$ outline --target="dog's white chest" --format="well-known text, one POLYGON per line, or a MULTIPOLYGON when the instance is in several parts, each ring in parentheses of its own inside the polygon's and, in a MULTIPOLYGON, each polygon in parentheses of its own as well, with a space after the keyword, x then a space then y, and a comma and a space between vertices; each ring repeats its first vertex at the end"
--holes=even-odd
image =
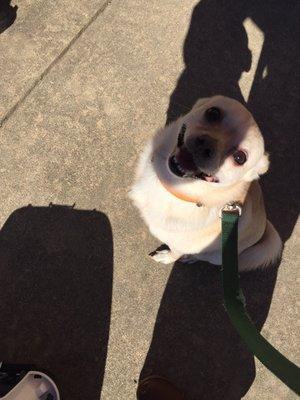
POLYGON ((147 180, 143 179, 136 183, 132 189, 131 196, 148 226, 152 234, 157 238, 179 252, 185 253, 194 253, 199 252, 209 244, 210 250, 213 251, 219 247, 218 234, 214 231, 208 235, 203 232, 209 230, 212 225, 219 221, 218 214, 219 210, 215 208, 199 207, 195 204, 180 200, 173 196, 164 189, 157 180, 152 182, 153 176, 147 180))

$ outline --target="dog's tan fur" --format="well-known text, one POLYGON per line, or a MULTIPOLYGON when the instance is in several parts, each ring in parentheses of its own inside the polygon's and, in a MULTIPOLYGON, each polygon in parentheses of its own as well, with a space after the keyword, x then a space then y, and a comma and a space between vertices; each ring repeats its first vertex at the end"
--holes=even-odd
POLYGON ((202 260, 221 265, 221 222, 219 216, 220 209, 229 202, 238 200, 242 205, 242 215, 239 222, 239 263, 241 272, 269 265, 280 256, 282 245, 278 234, 266 217, 261 189, 257 180, 259 176, 267 171, 269 163, 268 157, 265 153, 263 139, 258 127, 249 111, 237 101, 221 96, 199 100, 190 112, 165 128, 161 129, 147 145, 140 159, 130 197, 138 208, 153 235, 168 245, 170 249, 157 252, 152 256, 157 262, 170 263, 180 259, 184 262, 202 260), (173 174, 168 167, 168 160, 176 144, 179 130, 184 122, 188 127, 186 137, 190 138, 205 132, 218 140, 218 151, 222 152, 229 142, 237 143, 238 147, 248 149, 248 159, 244 166, 235 166, 231 156, 225 156, 217 171, 218 183, 179 177, 173 174), (206 108, 218 106, 225 112, 226 117, 220 124, 209 126, 205 123, 203 115, 206 108), (201 207, 196 207, 195 202, 201 203, 201 207))

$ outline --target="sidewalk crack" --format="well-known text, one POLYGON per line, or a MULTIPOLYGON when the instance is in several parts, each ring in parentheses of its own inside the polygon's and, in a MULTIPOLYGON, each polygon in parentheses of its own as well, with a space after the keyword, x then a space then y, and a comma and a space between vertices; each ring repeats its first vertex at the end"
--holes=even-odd
POLYGON ((33 82, 31 85, 25 92, 18 100, 4 115, 0 120, 0 127, 1 129, 8 120, 18 109, 22 105, 26 99, 39 84, 49 73, 55 66, 64 56, 74 44, 88 28, 98 17, 102 13, 103 13, 108 6, 113 0, 107 0, 95 13, 89 20, 77 33, 70 41, 65 47, 54 59, 45 69, 33 82))

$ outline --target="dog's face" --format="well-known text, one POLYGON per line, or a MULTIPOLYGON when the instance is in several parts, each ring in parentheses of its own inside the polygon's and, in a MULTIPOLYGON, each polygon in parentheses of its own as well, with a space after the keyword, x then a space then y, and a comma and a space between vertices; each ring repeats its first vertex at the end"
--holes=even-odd
POLYGON ((194 194, 205 185, 212 185, 216 188, 231 185, 240 181, 252 181, 267 171, 269 163, 267 155, 265 154, 263 136, 249 111, 237 101, 223 96, 215 96, 199 100, 190 112, 158 134, 154 140, 153 160, 156 171, 161 178, 169 184, 185 188, 193 189, 194 194))

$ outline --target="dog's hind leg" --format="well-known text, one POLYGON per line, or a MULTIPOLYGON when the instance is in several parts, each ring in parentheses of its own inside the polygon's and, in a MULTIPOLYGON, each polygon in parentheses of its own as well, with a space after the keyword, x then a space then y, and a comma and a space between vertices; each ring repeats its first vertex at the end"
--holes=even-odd
POLYGON ((258 268, 263 268, 268 266, 276 262, 280 258, 282 250, 282 242, 277 232, 271 223, 267 220, 266 228, 264 233, 261 239, 254 245, 248 248, 242 252, 239 256, 239 270, 240 272, 252 270, 258 268))
POLYGON ((165 264, 169 264, 173 263, 179 259, 182 255, 175 252, 170 249, 166 244, 163 244, 160 246, 155 250, 153 252, 149 253, 149 255, 154 261, 165 264))

